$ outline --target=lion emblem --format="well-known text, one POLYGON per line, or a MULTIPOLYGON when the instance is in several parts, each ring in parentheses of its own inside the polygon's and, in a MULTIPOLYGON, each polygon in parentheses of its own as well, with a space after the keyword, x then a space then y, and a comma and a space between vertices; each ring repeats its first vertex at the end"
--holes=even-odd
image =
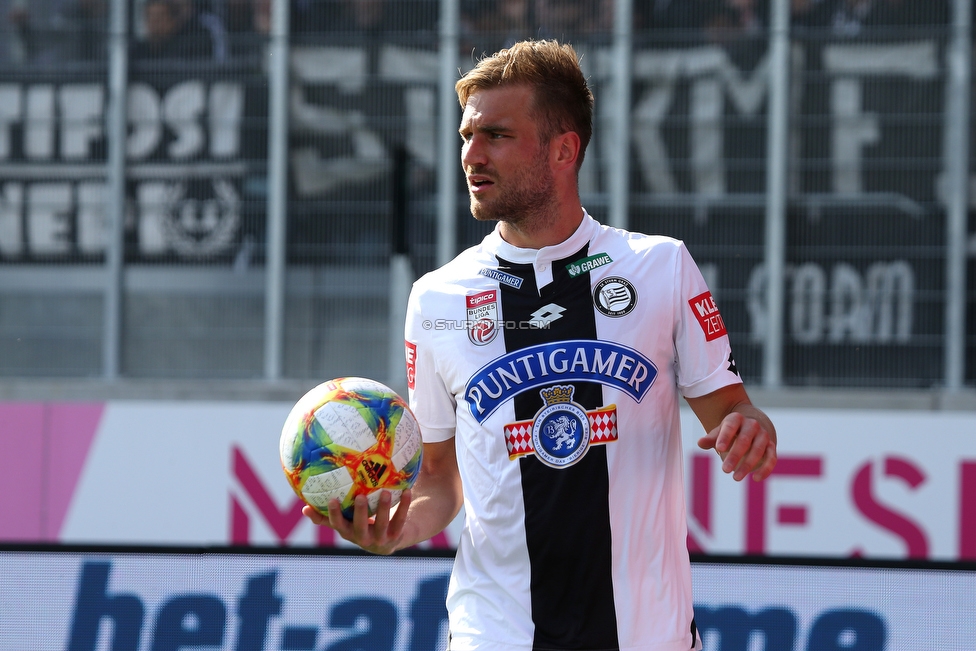
POLYGON ((577 429, 577 421, 564 414, 562 414, 546 423, 544 427, 544 434, 555 443, 551 450, 557 451, 562 449, 565 444, 567 448, 575 447, 577 441, 576 437, 577 429))

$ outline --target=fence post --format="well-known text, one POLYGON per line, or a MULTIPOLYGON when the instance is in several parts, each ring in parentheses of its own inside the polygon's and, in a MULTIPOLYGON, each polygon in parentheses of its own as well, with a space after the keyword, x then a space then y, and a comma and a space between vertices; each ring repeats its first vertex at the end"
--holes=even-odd
POLYGON ((608 182, 608 225, 618 228, 629 228, 629 172, 631 127, 630 129, 632 72, 633 10, 632 0, 616 0, 614 7, 613 60, 612 78, 614 82, 611 113, 613 121, 613 129, 609 137, 611 141, 608 182))
POLYGON ((954 391, 961 389, 965 381, 966 295, 967 236, 969 165, 969 119, 972 65, 971 60, 971 25, 972 21, 970 0, 954 0, 953 5, 952 34, 947 56, 945 160, 947 167, 946 276, 945 309, 944 381, 947 389, 954 391))
POLYGON ((790 0, 773 0, 771 8, 770 37, 770 68, 767 119, 768 129, 767 138, 765 237, 766 300, 767 306, 767 329, 763 353, 763 385, 768 388, 779 388, 782 384, 783 367, 784 279, 786 235, 786 210, 789 149, 788 145, 790 48, 789 24, 790 18, 790 0))
POLYGON ((458 108, 457 98, 454 88, 457 81, 460 13, 459 0, 440 0, 439 51, 440 64, 438 86, 438 134, 437 205, 436 266, 441 266, 450 261, 457 252, 457 175, 459 167, 458 108))
POLYGON ((265 380, 273 381, 282 378, 284 333, 285 289, 287 238, 287 169, 289 42, 289 2, 285 0, 274 0, 272 7, 272 22, 270 35, 268 68, 269 80, 269 134, 268 151, 269 185, 267 204, 267 218, 264 355, 265 380))
POLYGON ((103 313, 103 378, 109 381, 119 378, 121 365, 122 311, 124 260, 124 240, 126 156, 128 73, 128 0, 112 0, 111 7, 109 43, 109 103, 107 121, 108 150, 107 154, 106 239, 106 253, 105 262, 106 280, 103 313))

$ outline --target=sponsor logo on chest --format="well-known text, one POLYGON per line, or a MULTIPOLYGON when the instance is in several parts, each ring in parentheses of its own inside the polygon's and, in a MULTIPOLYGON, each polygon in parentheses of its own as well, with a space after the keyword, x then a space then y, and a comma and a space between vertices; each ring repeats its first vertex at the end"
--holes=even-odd
POLYGON ((615 388, 631 396, 635 401, 640 402, 659 373, 652 361, 636 350, 614 342, 591 340, 567 340, 558 342, 539 344, 508 353, 486 364, 469 379, 464 390, 470 413, 479 422, 483 422, 502 404, 521 392, 557 383, 577 381, 598 383, 615 388))
POLYGON ((539 390, 546 405, 530 420, 513 423, 505 426, 504 433, 510 460, 533 453, 539 460, 550 467, 561 468, 573 465, 585 455, 590 445, 605 444, 617 440, 616 406, 612 405, 589 411, 584 410, 582 406, 572 401, 574 390, 573 385, 557 385, 539 390))
POLYGON ((606 253, 599 253, 577 260, 566 265, 567 272, 572 279, 578 276, 612 262, 612 258, 606 253))
POLYGON ((481 275, 512 287, 519 290, 523 282, 523 278, 497 269, 485 267, 478 272, 481 275))

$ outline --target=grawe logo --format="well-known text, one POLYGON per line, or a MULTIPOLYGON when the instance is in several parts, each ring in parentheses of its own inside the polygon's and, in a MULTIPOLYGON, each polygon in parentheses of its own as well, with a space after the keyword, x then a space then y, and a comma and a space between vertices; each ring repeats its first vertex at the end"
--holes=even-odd
MULTIPOLYGON (((267 488, 273 482, 284 482, 283 476, 262 478, 248 459, 243 449, 233 444, 230 451, 231 459, 229 533, 230 545, 252 545, 252 525, 255 521, 262 522, 272 533, 278 545, 298 545, 310 543, 298 542, 296 532, 307 519, 301 513, 304 502, 297 496, 281 505, 267 488)), ((334 531, 326 526, 314 527, 314 544, 323 547, 334 547, 337 542, 334 531)), ((451 549, 447 535, 443 532, 431 539, 429 547, 451 549)), ((375 464, 371 470, 379 478, 385 470, 384 464, 368 461, 363 463, 375 464)))
POLYGON ((571 278, 574 278, 580 275, 612 262, 612 258, 605 252, 601 252, 572 262, 565 266, 571 278))

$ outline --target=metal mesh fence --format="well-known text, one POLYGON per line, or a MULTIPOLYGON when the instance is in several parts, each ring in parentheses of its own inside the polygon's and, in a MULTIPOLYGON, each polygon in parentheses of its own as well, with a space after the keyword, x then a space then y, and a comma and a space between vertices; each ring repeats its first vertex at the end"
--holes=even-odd
MULTIPOLYGON (((438 213, 439 120, 439 98, 444 43, 456 43, 457 67, 465 71, 478 57, 523 38, 556 38, 575 44, 597 98, 596 132, 579 179, 584 206, 601 221, 609 219, 613 175, 615 47, 621 35, 615 2, 596 0, 459 0, 457 25, 446 30, 439 0, 293 0, 287 36, 274 36, 272 0, 136 0, 127 6, 125 34, 113 33, 109 0, 0 1, 0 170, 0 377, 104 376, 113 332, 105 302, 112 285, 108 252, 123 246, 118 375, 157 378, 259 378, 267 375, 270 162, 269 137, 273 132, 269 53, 277 38, 287 38, 286 229, 281 373, 286 377, 319 378, 350 374, 387 378, 397 316, 390 300, 398 285, 388 269, 397 227, 401 225, 415 275, 435 267, 443 226, 438 213), (126 74, 124 193, 112 196, 110 142, 112 45, 124 36, 126 74), (114 205, 125 220, 118 245, 107 226, 114 205)), ((790 2, 788 174, 783 324, 769 325, 765 243, 771 55, 770 3, 763 0, 634 0, 630 20, 630 103, 626 176, 629 227, 683 238, 703 269, 725 318, 741 373, 748 382, 760 382, 770 327, 783 328, 783 384, 803 386, 931 387, 945 382, 950 129, 949 110, 953 6, 948 0, 810 0, 790 2)), ((968 223, 966 381, 976 381, 976 224, 968 223)), ((474 244, 491 227, 470 219, 460 173, 449 181, 457 216, 455 250, 474 244)))

